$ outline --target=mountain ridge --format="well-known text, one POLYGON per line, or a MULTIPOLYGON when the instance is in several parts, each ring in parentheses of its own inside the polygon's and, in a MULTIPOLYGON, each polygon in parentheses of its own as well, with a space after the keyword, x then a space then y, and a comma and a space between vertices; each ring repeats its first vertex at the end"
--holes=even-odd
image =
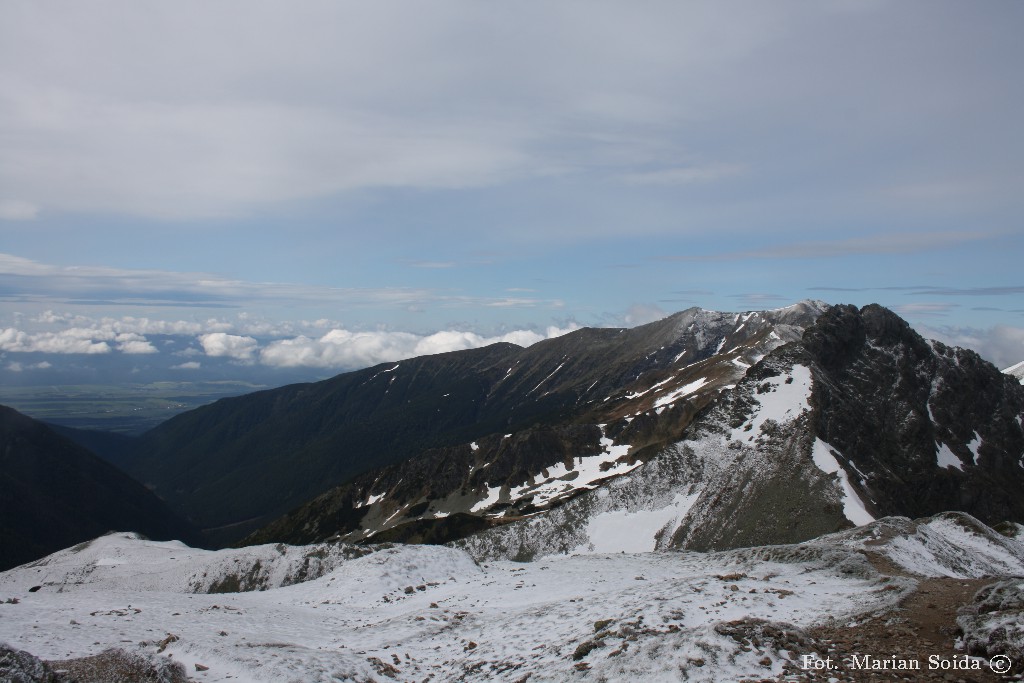
POLYGON ((751 355, 746 364, 792 335, 824 309, 821 302, 805 302, 771 312, 718 313, 693 308, 638 328, 618 330, 585 328, 523 348, 507 344, 386 363, 315 383, 295 385, 220 401, 173 418, 142 436, 125 468, 197 523, 229 542, 361 472, 405 461, 429 449, 454 447, 486 436, 579 421, 586 411, 608 412, 604 403, 619 394, 613 404, 641 400, 625 391, 633 381, 714 357, 726 343, 736 344, 734 356, 751 355))
POLYGON ((817 318, 800 340, 781 344, 745 369, 729 355, 675 369, 675 379, 685 387, 715 388, 702 394, 673 390, 658 398, 666 380, 648 381, 648 390, 622 390, 628 400, 601 402, 603 417, 592 408, 582 414, 600 420, 613 414, 615 422, 591 425, 572 438, 542 427, 449 448, 402 465, 375 471, 323 495, 248 538, 245 542, 379 539, 438 542, 467 536, 494 539, 499 557, 525 557, 586 547, 592 541, 581 528, 600 515, 598 526, 613 524, 615 516, 643 515, 655 526, 644 531, 646 540, 630 539, 633 550, 672 547, 707 549, 804 540, 860 522, 891 513, 918 516, 959 508, 995 524, 1007 518, 1024 521, 1019 492, 1024 490, 1024 441, 1019 418, 1024 412, 1024 392, 974 353, 925 341, 894 313, 875 305, 863 307, 834 306, 817 318), (663 431, 646 446, 632 438, 660 420, 663 431), (716 383, 708 376, 723 365, 735 367, 739 373, 716 383), (534 457, 533 474, 512 464, 534 457), (632 489, 633 502, 608 503, 632 489))

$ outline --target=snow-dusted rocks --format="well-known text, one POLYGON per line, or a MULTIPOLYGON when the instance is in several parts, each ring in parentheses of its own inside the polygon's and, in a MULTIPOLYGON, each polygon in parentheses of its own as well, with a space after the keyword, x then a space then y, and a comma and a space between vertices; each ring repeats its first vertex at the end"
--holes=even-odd
POLYGON ((0 680, 10 683, 57 683, 57 679, 51 668, 37 657, 27 652, 13 648, 0 641, 0 680))
POLYGON ((1024 675, 1024 579, 1018 577, 1001 581, 985 587, 976 594, 971 604, 965 606, 957 620, 957 625, 963 632, 962 643, 965 650, 973 655, 990 658, 1002 656, 1006 661, 1008 675, 1024 675))
POLYGON ((192 548, 176 541, 162 542, 151 541, 133 533, 111 533, 91 541, 82 543, 23 566, 19 571, 3 576, 0 584, 19 590, 27 590, 28 586, 10 583, 19 579, 57 591, 73 586, 89 586, 96 589, 124 589, 144 591, 169 591, 179 593, 208 593, 264 590, 298 583, 319 577, 349 560, 371 553, 366 548, 337 544, 319 544, 298 547, 279 544, 213 551, 192 548))
POLYGON ((1004 369, 1003 372, 1017 378, 1024 385, 1024 360, 1014 365, 1004 369))
MULTIPOLYGON (((50 661, 91 655, 113 646, 182 663, 195 681, 309 681, 421 680, 518 681, 528 674, 535 680, 592 680, 595 674, 611 680, 679 681, 715 681, 778 676, 818 647, 806 631, 825 624, 843 624, 890 609, 916 586, 915 576, 1010 574, 1024 572, 1024 548, 966 516, 952 514, 918 522, 889 518, 807 543, 706 553, 674 551, 553 556, 526 563, 500 561, 477 564, 463 551, 437 546, 380 546, 364 556, 341 560, 330 572, 297 584, 228 594, 191 593, 187 577, 234 563, 235 551, 200 552, 175 544, 156 545, 122 533, 97 540, 95 548, 61 552, 37 566, 29 564, 0 575, 0 640, 50 661), (873 568, 871 556, 886 556, 905 573, 887 576, 873 568), (974 561, 969 567, 954 562, 957 547, 970 547, 974 561), (101 566, 120 573, 116 582, 102 576, 101 566)), ((323 548, 287 548, 283 556, 302 557, 323 548)))
POLYGON ((632 552, 668 548, 714 549, 801 540, 872 520, 843 468, 810 430, 813 379, 810 368, 791 359, 769 357, 691 425, 686 438, 663 450, 643 466, 597 490, 583 494, 556 509, 468 537, 456 543, 478 557, 524 559, 558 552, 632 552))

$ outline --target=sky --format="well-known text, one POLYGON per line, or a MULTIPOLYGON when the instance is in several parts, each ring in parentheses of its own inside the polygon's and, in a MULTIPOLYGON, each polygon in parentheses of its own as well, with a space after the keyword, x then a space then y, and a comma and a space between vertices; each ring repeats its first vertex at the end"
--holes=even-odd
POLYGON ((1024 90, 1020 86, 1024 3, 879 0, 819 2, 403 2, 103 1, 0 0, 0 382, 53 381, 62 366, 148 369, 177 377, 220 368, 292 368, 327 374, 408 356, 504 341, 527 344, 583 326, 633 326, 693 306, 730 311, 776 308, 807 298, 891 307, 927 336, 973 348, 1002 368, 1024 359, 1024 90))

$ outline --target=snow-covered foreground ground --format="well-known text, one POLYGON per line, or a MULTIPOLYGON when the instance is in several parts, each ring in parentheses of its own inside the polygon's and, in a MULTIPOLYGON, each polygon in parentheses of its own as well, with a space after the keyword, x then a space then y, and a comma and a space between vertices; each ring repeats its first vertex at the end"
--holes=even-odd
POLYGON ((941 518, 925 524, 886 520, 812 543, 705 554, 672 552, 547 557, 530 563, 496 562, 479 565, 464 551, 438 546, 386 546, 366 555, 329 553, 322 547, 300 549, 272 546, 212 552, 115 533, 0 575, 0 640, 50 661, 93 654, 112 646, 155 652, 170 634, 177 637, 161 653, 185 664, 196 681, 494 680, 517 681, 614 680, 735 680, 779 675, 785 662, 799 659, 788 635, 752 620, 780 621, 801 628, 828 622, 848 623, 861 614, 889 608, 916 584, 910 576, 885 576, 873 570, 860 549, 881 553, 919 575, 1024 574, 1024 548, 1017 542, 941 518), (189 592, 261 575, 265 591, 211 594, 189 592), (955 561, 946 556, 969 546, 972 561, 955 561), (311 555, 325 561, 318 571, 308 570, 311 555), (319 573, 324 575, 292 585, 280 585, 319 573))

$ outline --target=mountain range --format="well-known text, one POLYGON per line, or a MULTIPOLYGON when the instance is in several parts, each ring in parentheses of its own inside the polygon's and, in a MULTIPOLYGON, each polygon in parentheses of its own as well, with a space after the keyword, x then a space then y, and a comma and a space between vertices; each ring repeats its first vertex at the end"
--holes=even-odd
POLYGON ((432 450, 402 464, 371 471, 324 494, 248 538, 246 542, 312 542, 331 538, 444 542, 468 536, 464 544, 492 544, 498 556, 524 558, 593 547, 619 550, 624 536, 633 551, 670 547, 708 549, 800 541, 888 515, 922 516, 949 509, 967 511, 990 523, 1024 519, 1023 387, 971 352, 924 340, 896 315, 876 305, 863 308, 802 304, 784 312, 726 315, 689 310, 665 321, 694 336, 685 341, 699 352, 639 371, 616 391, 604 389, 584 396, 569 419, 432 450))
POLYGON ((783 309, 726 314, 693 308, 633 329, 584 329, 525 348, 505 344, 388 363, 327 379, 225 399, 177 416, 137 438, 47 426, 0 407, 0 642, 0 678, 29 681, 156 680, 583 680, 818 680, 808 667, 834 656, 836 680, 875 680, 862 669, 865 653, 927 665, 920 652, 937 656, 938 672, 916 671, 914 680, 946 680, 951 669, 975 680, 996 680, 1005 660, 1009 675, 1024 675, 1024 601, 1024 392, 1019 365, 1001 372, 974 353, 923 339, 893 312, 876 305, 861 308, 807 301, 783 309))
POLYGON ((807 301, 777 310, 723 313, 694 308, 632 329, 583 329, 524 348, 508 343, 387 363, 328 379, 227 398, 173 418, 135 439, 63 430, 146 486, 176 514, 203 531, 202 545, 395 541, 463 544, 489 556, 522 558, 587 549, 715 549, 801 541, 889 515, 920 517, 948 510, 962 510, 989 524, 1024 520, 1024 386, 972 352, 924 340, 894 313, 876 305, 858 308, 807 301))
MULTIPOLYGON (((171 419, 142 436, 128 455, 118 451, 116 463, 221 543, 235 541, 334 486, 381 467, 416 461, 446 449, 468 450, 474 441, 485 443, 508 432, 525 439, 538 430, 587 431, 568 438, 573 446, 598 447, 597 423, 619 421, 642 405, 651 405, 650 416, 628 430, 637 448, 647 441, 659 443, 678 434, 693 413, 748 366, 777 345, 797 339, 824 307, 810 301, 774 312, 730 314, 691 309, 654 323, 631 329, 584 329, 525 348, 506 343, 384 364, 310 384, 299 384, 222 400, 171 419), (669 411, 640 395, 659 382, 662 398, 694 381, 709 358, 719 371, 669 411)), ((517 475, 530 476, 566 455, 524 446, 511 466, 517 475)))

